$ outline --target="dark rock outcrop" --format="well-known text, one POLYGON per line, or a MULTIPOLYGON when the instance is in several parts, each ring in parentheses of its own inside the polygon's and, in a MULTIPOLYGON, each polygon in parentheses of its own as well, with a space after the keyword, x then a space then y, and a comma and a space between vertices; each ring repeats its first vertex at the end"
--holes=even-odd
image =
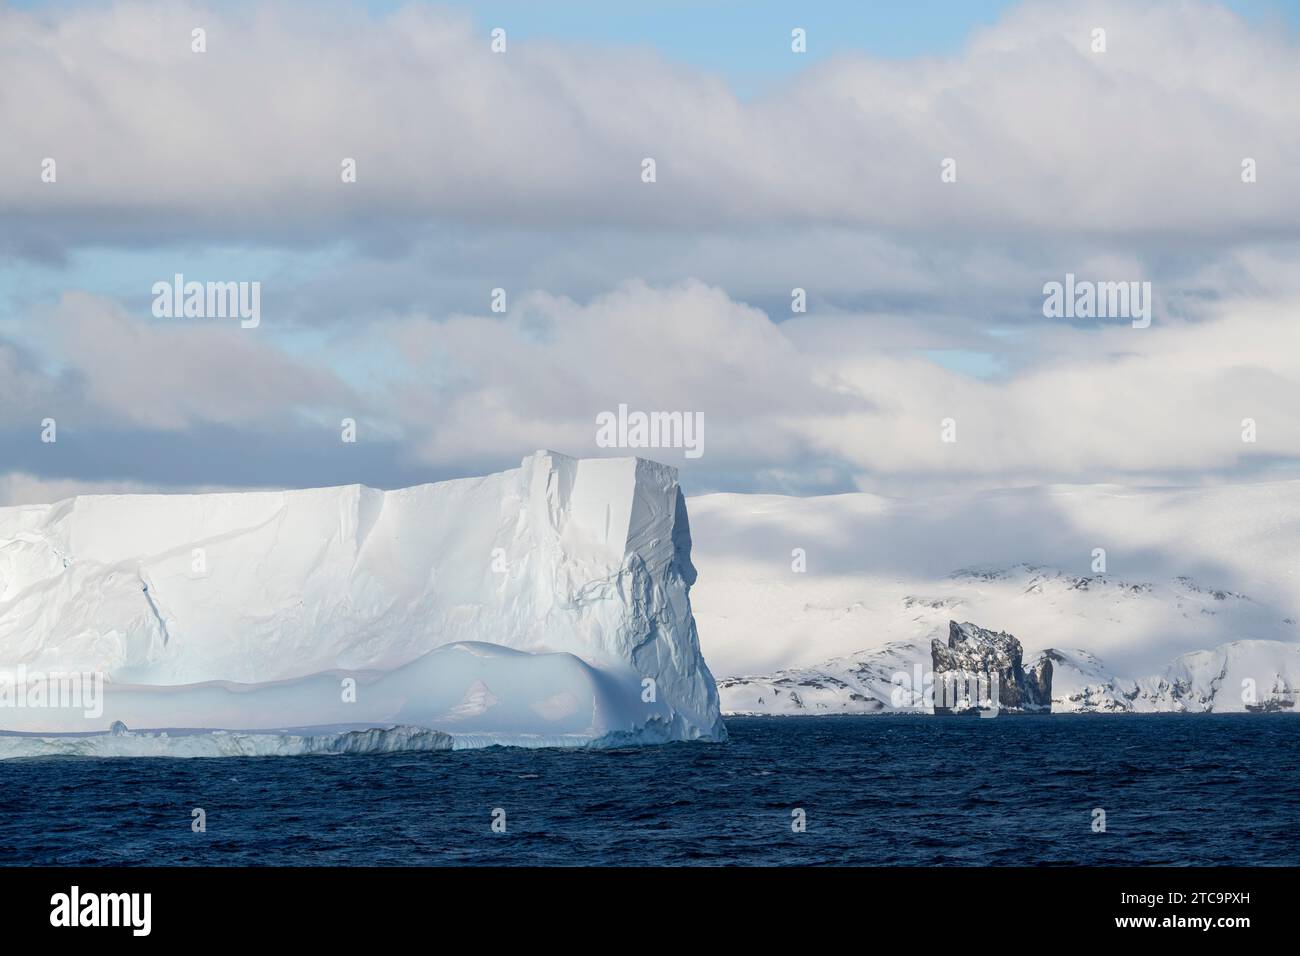
POLYGON ((1009 633, 991 631, 970 623, 950 622, 948 642, 933 639, 931 648, 934 677, 935 714, 947 714, 997 710, 1002 713, 1050 712, 1052 665, 1050 658, 1041 657, 1026 670, 1023 665, 1023 650, 1019 641, 1009 633))

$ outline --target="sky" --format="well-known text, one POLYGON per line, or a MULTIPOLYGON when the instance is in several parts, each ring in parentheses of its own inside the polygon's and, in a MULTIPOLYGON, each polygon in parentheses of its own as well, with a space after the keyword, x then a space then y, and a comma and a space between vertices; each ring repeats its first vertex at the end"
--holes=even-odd
POLYGON ((869 3, 677 2, 643 5, 584 2, 21 3, 0 6, 0 505, 42 501, 82 492, 371 484, 385 488, 503 469, 540 447, 578 455, 642 454, 680 466, 687 491, 906 494, 1043 484, 1199 485, 1300 477, 1300 336, 1293 316, 1300 293, 1300 2, 869 3), (703 451, 609 448, 597 443, 597 416, 620 408, 702 415, 703 451), (1045 286, 1070 276, 1097 283, 1149 283, 1150 321, 1044 315, 1045 286), (156 316, 154 285, 180 274, 188 281, 259 283, 260 319, 156 316))

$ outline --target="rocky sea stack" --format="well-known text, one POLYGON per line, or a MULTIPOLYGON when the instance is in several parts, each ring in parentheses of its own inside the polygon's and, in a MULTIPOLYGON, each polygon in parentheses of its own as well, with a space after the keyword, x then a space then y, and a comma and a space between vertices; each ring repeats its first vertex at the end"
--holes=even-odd
POLYGON ((935 714, 967 713, 996 707, 1000 713, 1048 713, 1051 709, 1052 662, 1046 657, 1041 657, 1026 670, 1023 665, 1023 650, 1019 641, 1009 633, 992 631, 973 624, 950 621, 948 642, 933 639, 931 649, 935 686, 935 714), (944 687, 957 689, 957 693, 943 693, 944 687))

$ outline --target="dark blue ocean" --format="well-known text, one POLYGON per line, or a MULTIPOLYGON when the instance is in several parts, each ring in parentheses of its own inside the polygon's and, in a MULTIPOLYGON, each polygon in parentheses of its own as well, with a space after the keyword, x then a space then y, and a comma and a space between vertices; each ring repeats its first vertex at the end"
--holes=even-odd
POLYGON ((511 749, 377 756, 98 760, 50 757, 0 762, 0 862, 7 864, 499 865, 634 864, 913 864, 1300 864, 1300 718, 1282 715, 945 718, 900 716, 729 720, 731 742, 599 751, 532 751, 511 749), (192 809, 206 810, 206 833, 191 831, 192 809), (490 828, 495 808, 505 810, 505 834, 490 828), (1105 810, 1106 832, 1094 832, 1094 807, 1105 810), (796 808, 805 811, 806 832, 791 830, 796 808))

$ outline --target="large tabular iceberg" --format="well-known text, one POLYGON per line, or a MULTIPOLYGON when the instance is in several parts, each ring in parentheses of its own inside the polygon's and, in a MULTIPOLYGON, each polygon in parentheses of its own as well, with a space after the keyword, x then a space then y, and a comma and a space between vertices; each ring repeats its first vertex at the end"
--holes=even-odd
MULTIPOLYGON (((498 743, 552 745, 725 738, 715 683, 701 655, 688 593, 695 579, 685 504, 674 469, 642 459, 579 460, 539 451, 514 471, 387 492, 359 486, 285 492, 77 497, 53 505, 0 508, 0 682, 0 730, 35 734, 106 733, 115 721, 132 728, 218 728, 231 731, 290 731, 319 750, 330 737, 303 729, 425 728, 449 733, 458 746, 498 743), (102 706, 51 706, 59 681, 48 680, 45 697, 24 698, 25 687, 57 675, 103 675, 102 706)), ((120 739, 102 753, 130 750, 120 739)))

